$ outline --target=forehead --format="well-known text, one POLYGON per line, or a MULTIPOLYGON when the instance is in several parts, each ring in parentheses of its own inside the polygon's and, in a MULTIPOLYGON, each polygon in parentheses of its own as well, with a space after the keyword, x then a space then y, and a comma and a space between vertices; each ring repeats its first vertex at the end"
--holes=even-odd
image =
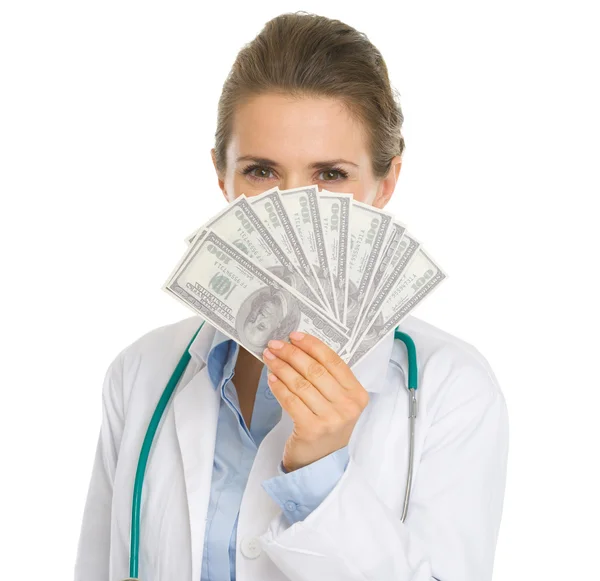
POLYGON ((316 159, 341 158, 356 161, 366 156, 366 139, 362 124, 351 116, 339 99, 309 97, 293 98, 289 96, 276 94, 266 94, 255 97, 246 103, 238 105, 234 115, 231 138, 228 151, 231 158, 241 155, 258 155, 276 160, 282 163, 316 159))

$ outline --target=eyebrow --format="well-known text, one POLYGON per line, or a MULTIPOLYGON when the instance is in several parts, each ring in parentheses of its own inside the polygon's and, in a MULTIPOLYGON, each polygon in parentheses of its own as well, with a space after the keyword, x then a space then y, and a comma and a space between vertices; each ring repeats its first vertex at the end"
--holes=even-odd
MULTIPOLYGON (((347 164, 355 167, 359 167, 358 165, 350 161, 339 158, 341 159, 336 159, 314 162, 307 166, 311 169, 316 169, 326 167, 330 167, 339 164, 347 164)), ((237 158, 236 162, 245 161, 252 161, 258 164, 266 165, 274 167, 280 167, 280 164, 273 160, 251 155, 246 155, 237 158)))

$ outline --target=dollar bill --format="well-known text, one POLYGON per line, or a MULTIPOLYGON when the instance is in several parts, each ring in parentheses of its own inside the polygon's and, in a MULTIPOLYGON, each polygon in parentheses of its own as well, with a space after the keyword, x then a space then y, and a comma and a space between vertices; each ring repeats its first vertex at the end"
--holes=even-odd
POLYGON ((351 367, 357 363, 406 317, 414 307, 433 292, 447 276, 423 248, 420 246, 404 273, 398 270, 394 271, 385 279, 368 310, 366 317, 369 322, 368 328, 346 353, 344 357, 347 363, 351 367))
POLYGON ((354 336, 356 330, 355 326, 363 304, 367 297, 372 280, 372 276, 382 256, 392 223, 392 216, 388 213, 353 199, 352 206, 352 221, 350 227, 350 249, 348 283, 348 302, 346 320, 346 325, 354 336))
POLYGON ((348 285, 348 260, 350 253, 350 241, 349 230, 353 197, 352 194, 330 192, 322 189, 319 193, 319 200, 325 245, 331 270, 340 323, 346 325, 346 320, 348 285))
POLYGON ((163 291, 170 283, 180 270, 184 268, 186 263, 188 262, 193 254, 194 248, 201 241, 208 231, 206 229, 200 228, 186 238, 186 241, 189 245, 185 252, 171 272, 165 283, 163 285, 163 291))
POLYGON ((316 336, 338 353, 342 352, 349 338, 337 321, 330 319, 315 309, 292 287, 277 279, 269 270, 262 268, 235 246, 227 242, 214 231, 209 230, 201 233, 195 241, 190 256, 165 284, 162 289, 199 314, 262 361, 262 353, 271 338, 287 341, 290 332, 296 330, 316 336))
POLYGON ((321 308, 321 302, 301 273, 295 266, 290 258, 277 242, 251 206, 248 199, 243 195, 237 198, 215 216, 203 225, 204 230, 212 229, 227 242, 235 246, 254 260, 258 265, 271 270, 308 300, 316 306, 321 308))
POLYGON ((333 290, 333 281, 325 247, 318 196, 318 186, 310 186, 278 191, 285 209, 291 219, 296 232, 323 290, 332 314, 339 320, 339 312, 333 290))
POLYGON ((248 201, 253 209, 260 218, 284 251, 291 259, 294 264, 300 271, 319 299, 322 306, 329 312, 329 306, 323 290, 309 261, 295 229, 285 209, 276 186, 256 196, 249 197, 248 201))
POLYGON ((192 244, 195 238, 203 229, 203 227, 200 227, 193 232, 187 236, 186 235, 185 241, 188 246, 192 244))
POLYGON ((399 221, 392 219, 389 234, 385 243, 383 251, 372 276, 372 281, 362 306, 357 320, 360 320, 362 312, 364 312, 365 305, 368 305, 374 293, 379 286, 387 269, 393 258, 394 258, 406 231, 406 227, 399 221))
POLYGON ((378 265, 370 288, 356 323, 351 342, 353 346, 356 341, 366 330, 365 326, 369 324, 372 311, 373 298, 380 289, 383 282, 391 272, 395 272, 396 278, 400 276, 411 262, 420 246, 420 242, 406 230, 405 226, 394 220, 391 233, 384 254, 378 265))

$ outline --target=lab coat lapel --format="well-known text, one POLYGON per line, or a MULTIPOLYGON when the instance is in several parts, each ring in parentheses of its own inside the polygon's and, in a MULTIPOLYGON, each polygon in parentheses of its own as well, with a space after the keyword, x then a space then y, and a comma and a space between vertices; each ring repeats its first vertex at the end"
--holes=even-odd
POLYGON ((176 431, 183 462, 185 485, 189 510, 189 515, 192 568, 192 580, 200 579, 206 519, 210 494, 215 443, 220 400, 219 393, 212 387, 206 366, 203 366, 177 394, 174 401, 174 414, 176 431))

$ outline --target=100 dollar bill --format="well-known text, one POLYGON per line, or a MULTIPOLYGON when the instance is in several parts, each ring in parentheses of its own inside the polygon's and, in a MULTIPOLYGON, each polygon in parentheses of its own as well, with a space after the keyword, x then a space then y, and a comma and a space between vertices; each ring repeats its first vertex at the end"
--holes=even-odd
POLYGON ((350 234, 349 229, 351 218, 352 203, 353 195, 351 194, 329 192, 322 189, 319 195, 319 202, 321 213, 325 245, 331 270, 334 288, 340 321, 346 326, 346 318, 348 295, 348 278, 349 266, 348 262, 350 251, 350 234))
POLYGON ((376 294, 366 314, 366 320, 370 322, 368 328, 349 350, 344 357, 350 367, 355 365, 409 314, 411 310, 425 298, 447 278, 447 274, 442 270, 424 250, 420 247, 404 273, 397 271, 392 272, 385 280, 376 294))
POLYGON ((352 334, 351 344, 354 345, 367 329, 365 328, 372 322, 374 298, 381 302, 383 300, 379 294, 383 287, 384 282, 393 273, 397 281, 412 261, 421 245, 419 241, 415 238, 403 227, 397 229, 397 222, 394 226, 395 230, 389 240, 384 256, 377 267, 377 271, 373 278, 373 282, 356 323, 354 332, 352 334), (400 238, 395 237, 401 231, 400 238))
POLYGON ((285 210, 290 218, 315 273, 323 290, 332 314, 339 320, 339 312, 333 290, 333 283, 323 234, 317 186, 309 186, 279 191, 285 210))
POLYGON ((203 229, 214 231, 225 240, 235 246, 264 268, 282 267, 272 271, 280 273, 281 279, 292 287, 314 305, 321 307, 322 303, 314 292, 301 272, 271 234, 261 219, 252 208, 248 199, 242 194, 214 217, 204 224, 203 229))
POLYGON ((278 188, 274 187, 258 195, 248 198, 249 203, 287 255, 295 264, 320 300, 321 305, 329 312, 328 302, 309 261, 295 229, 283 205, 278 188))
POLYGON ((372 276, 382 256, 392 223, 392 215, 353 199, 352 206, 352 215, 349 265, 348 286, 348 303, 346 323, 352 334, 355 334, 357 320, 368 294, 372 281, 372 276))
POLYGON ((262 268, 211 229, 199 235, 193 245, 193 251, 164 285, 162 289, 199 314, 262 361, 262 353, 270 339, 288 340, 289 333, 296 330, 314 335, 331 347, 336 353, 341 353, 348 342, 349 337, 339 323, 327 317, 305 301, 293 288, 277 279, 268 269, 262 268))

